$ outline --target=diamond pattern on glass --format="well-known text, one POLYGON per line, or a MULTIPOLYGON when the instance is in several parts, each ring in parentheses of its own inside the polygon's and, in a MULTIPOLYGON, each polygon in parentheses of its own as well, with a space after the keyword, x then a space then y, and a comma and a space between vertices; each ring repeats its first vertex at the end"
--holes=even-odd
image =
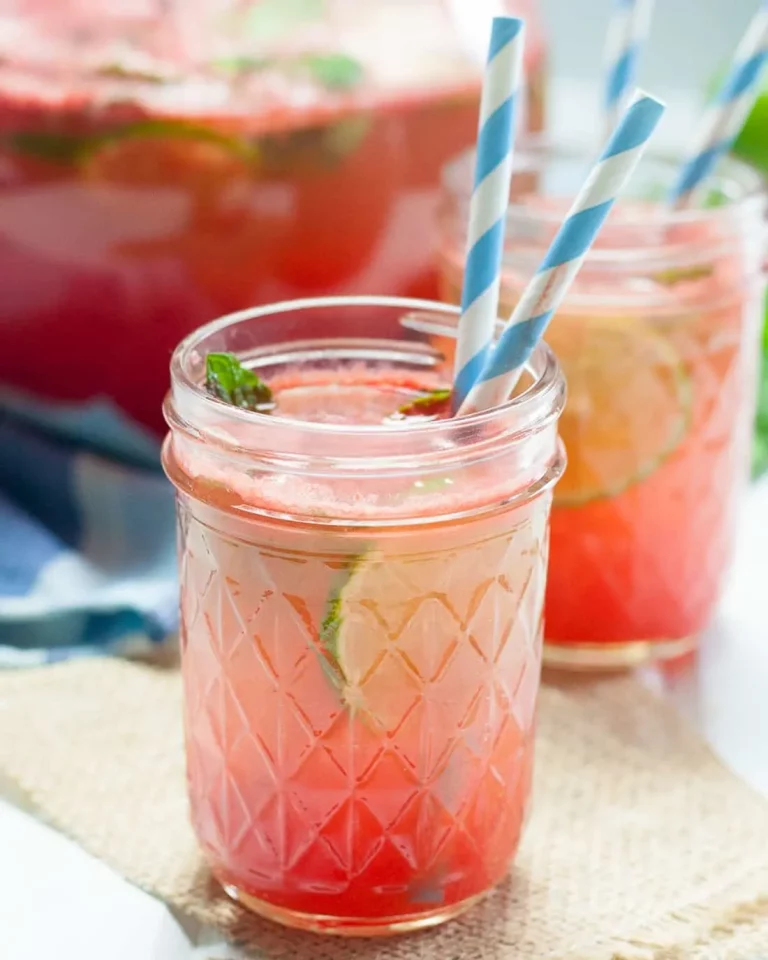
MULTIPOLYGON (((533 720, 540 662, 540 622, 545 573, 547 501, 543 498, 514 512, 515 527, 503 518, 481 522, 476 538, 442 548, 435 534, 396 541, 355 561, 365 574, 346 607, 355 655, 355 675, 343 695, 323 667, 319 628, 346 554, 318 555, 238 540, 199 523, 191 506, 181 503, 182 611, 186 648, 183 661, 188 770, 194 824, 216 871, 225 881, 294 909, 315 910, 318 896, 331 898, 322 909, 340 915, 406 913, 474 895, 500 879, 516 847, 528 790, 533 720)), ((247 534, 258 537, 255 523, 247 534)))

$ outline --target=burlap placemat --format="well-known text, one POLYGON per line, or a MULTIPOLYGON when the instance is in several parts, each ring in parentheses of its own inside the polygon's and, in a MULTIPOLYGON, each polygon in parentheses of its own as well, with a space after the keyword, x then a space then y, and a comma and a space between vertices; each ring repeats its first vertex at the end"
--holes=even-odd
POLYGON ((541 703, 534 813, 516 866, 506 886, 479 907, 438 931, 380 941, 348 941, 294 933, 253 918, 228 900, 208 877, 187 821, 180 723, 180 686, 177 672, 112 661, 89 661, 0 676, 0 769, 24 793, 41 814, 127 878, 197 920, 219 928, 230 940, 252 949, 257 957, 305 960, 544 960, 765 960, 768 956, 768 805, 728 772, 672 710, 629 678, 574 683, 544 689, 541 703))

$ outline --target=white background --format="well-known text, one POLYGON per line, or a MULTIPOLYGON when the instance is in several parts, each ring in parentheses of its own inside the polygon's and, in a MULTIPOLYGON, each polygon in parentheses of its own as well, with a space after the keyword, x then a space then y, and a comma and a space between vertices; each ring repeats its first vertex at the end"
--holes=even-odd
MULTIPOLYGON (((639 80, 642 85, 663 97, 674 90, 685 89, 697 93, 704 90, 719 62, 728 60, 751 18, 759 7, 761 0, 655 0, 651 32, 641 63, 639 80)), ((593 79, 600 68, 605 25, 615 0, 539 0, 551 42, 551 71, 558 77, 593 79)))

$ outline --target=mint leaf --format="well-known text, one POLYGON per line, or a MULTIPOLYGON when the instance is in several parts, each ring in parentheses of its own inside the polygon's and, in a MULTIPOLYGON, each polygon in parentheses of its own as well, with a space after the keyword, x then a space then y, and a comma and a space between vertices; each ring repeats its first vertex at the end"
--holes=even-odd
POLYGON ((315 80, 329 90, 350 90, 359 84, 363 76, 363 69, 359 61, 345 54, 337 53, 336 54, 308 55, 301 60, 309 70, 315 80))
POLYGON ((271 42, 288 34, 297 26, 303 22, 321 20, 325 13, 325 0, 257 0, 256 4, 251 4, 244 19, 244 31, 247 37, 260 44, 271 42))
POLYGON ((249 410, 256 410, 273 401, 273 395, 269 386, 251 371, 241 365, 236 356, 231 353, 209 353, 206 358, 206 378, 205 385, 208 393, 225 403, 249 410))
POLYGON ((441 414, 449 411, 451 398, 451 388, 440 388, 431 391, 423 396, 418 397, 399 407, 397 413, 403 416, 429 416, 441 414))

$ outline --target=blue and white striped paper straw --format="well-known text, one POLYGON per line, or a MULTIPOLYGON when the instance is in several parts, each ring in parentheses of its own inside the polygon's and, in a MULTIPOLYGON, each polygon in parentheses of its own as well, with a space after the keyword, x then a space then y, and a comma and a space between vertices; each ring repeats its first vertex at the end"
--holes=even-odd
POLYGON ((635 85, 640 55, 649 29, 653 0, 614 0, 614 8, 606 38, 605 59, 606 66, 604 104, 606 119, 606 129, 609 133, 615 125, 635 85))
POLYGON ((455 410, 462 403, 483 367, 489 351, 497 316, 506 213, 509 203, 516 110, 522 75, 524 39, 524 22, 516 18, 496 17, 493 22, 487 65, 482 89, 474 184, 470 207, 467 247, 455 362, 453 400, 455 410))
POLYGON ((664 104, 639 90, 626 110, 573 204, 541 264, 526 288, 487 363, 458 413, 464 415, 497 406, 508 398, 523 368, 564 296, 615 201, 637 165, 664 110, 664 104))
POLYGON ((695 140, 696 148, 681 170, 667 200, 673 208, 680 209, 689 205, 697 188, 712 171, 718 161, 728 150, 741 129, 757 96, 759 79, 768 55, 768 3, 764 2, 750 24, 737 49, 733 63, 713 103, 708 107, 695 140))

